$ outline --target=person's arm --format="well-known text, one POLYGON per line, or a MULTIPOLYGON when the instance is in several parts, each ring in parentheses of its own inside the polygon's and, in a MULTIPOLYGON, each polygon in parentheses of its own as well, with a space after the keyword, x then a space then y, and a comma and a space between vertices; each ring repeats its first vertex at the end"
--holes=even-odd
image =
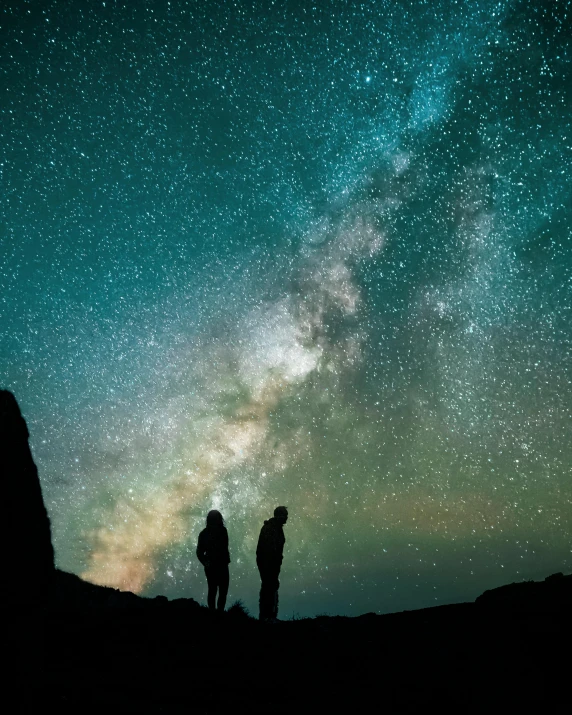
POLYGON ((276 537, 274 545, 276 552, 276 559, 281 565, 283 561, 283 552, 285 541, 285 537, 282 528, 276 533, 276 537))
POLYGON ((203 531, 199 535, 198 543, 196 553, 198 560, 204 565, 205 562, 204 559, 205 552, 204 547, 204 542, 203 531))
POLYGON ((228 532, 226 528, 224 530, 224 544, 226 549, 227 563, 227 564, 230 563, 229 544, 228 536, 228 532))
POLYGON ((259 538, 257 544, 256 555, 257 559, 263 556, 264 548, 264 526, 263 526, 260 531, 259 538))

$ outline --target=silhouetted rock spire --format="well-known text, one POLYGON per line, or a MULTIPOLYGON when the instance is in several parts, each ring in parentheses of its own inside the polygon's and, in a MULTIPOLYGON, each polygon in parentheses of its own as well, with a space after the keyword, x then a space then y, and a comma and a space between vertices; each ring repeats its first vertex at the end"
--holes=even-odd
POLYGON ((6 488, 5 510, 12 512, 9 516, 5 514, 5 519, 13 525, 4 548, 9 551, 10 591, 18 601, 42 599, 54 571, 54 555, 49 518, 44 503, 36 466, 33 460, 28 441, 29 433, 14 395, 7 390, 0 390, 0 460, 6 488))

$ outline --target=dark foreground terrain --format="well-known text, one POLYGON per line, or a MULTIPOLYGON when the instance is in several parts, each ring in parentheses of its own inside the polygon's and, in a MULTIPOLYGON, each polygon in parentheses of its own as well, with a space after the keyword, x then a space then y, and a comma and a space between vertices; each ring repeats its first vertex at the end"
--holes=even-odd
POLYGON ((324 617, 262 625, 236 606, 218 618, 191 599, 148 599, 83 582, 80 578, 55 569, 50 524, 28 440, 28 430, 14 395, 0 389, 0 459, 6 492, 4 502, 13 530, 5 532, 3 673, 6 681, 3 702, 5 713, 346 713, 403 713, 438 712, 477 713, 568 712, 572 689, 571 646, 572 575, 555 574, 542 582, 513 584, 486 592, 474 602, 386 615, 367 614, 356 618, 324 617))
POLYGON ((236 605, 218 619, 192 600, 146 599, 86 584, 74 576, 56 571, 47 603, 19 610, 16 637, 18 706, 10 712, 54 712, 181 713, 420 712, 428 709, 443 712, 566 712, 572 684, 570 651, 572 576, 553 575, 545 581, 514 584, 486 592, 474 602, 386 615, 367 614, 356 618, 326 617, 261 625, 236 605))

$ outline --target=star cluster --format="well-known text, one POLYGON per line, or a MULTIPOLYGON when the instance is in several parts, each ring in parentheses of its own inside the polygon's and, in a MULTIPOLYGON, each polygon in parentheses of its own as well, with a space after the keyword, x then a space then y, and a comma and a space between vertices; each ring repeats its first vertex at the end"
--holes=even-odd
POLYGON ((224 2, 21 2, 4 3, 0 17, 2 37, 2 172, 0 374, 3 386, 15 392, 27 421, 50 515, 58 566, 92 581, 151 595, 203 598, 206 584, 193 551, 208 509, 219 508, 227 520, 232 561, 230 595, 256 611, 258 579, 254 557, 259 528, 278 503, 290 508, 281 591, 281 615, 403 610, 474 598, 485 589, 514 580, 543 577, 572 566, 572 206, 571 3, 481 2, 224 2))

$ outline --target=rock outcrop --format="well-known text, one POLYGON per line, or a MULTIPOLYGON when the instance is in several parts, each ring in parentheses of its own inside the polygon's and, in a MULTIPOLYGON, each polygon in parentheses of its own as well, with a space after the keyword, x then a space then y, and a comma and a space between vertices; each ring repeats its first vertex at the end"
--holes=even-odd
POLYGON ((6 533, 4 548, 6 553, 5 564, 8 582, 7 589, 8 599, 17 603, 42 601, 45 597, 55 569, 49 517, 44 503, 37 469, 30 450, 28 429, 14 395, 10 391, 0 390, 0 460, 6 488, 5 509, 5 523, 13 525, 6 533))
POLYGON ((561 573, 555 573, 538 582, 532 581, 524 581, 505 585, 486 591, 477 598, 475 602, 478 606, 491 609, 503 609, 515 611, 541 611, 547 613, 552 611, 569 610, 572 603, 572 575, 565 575, 561 573))

